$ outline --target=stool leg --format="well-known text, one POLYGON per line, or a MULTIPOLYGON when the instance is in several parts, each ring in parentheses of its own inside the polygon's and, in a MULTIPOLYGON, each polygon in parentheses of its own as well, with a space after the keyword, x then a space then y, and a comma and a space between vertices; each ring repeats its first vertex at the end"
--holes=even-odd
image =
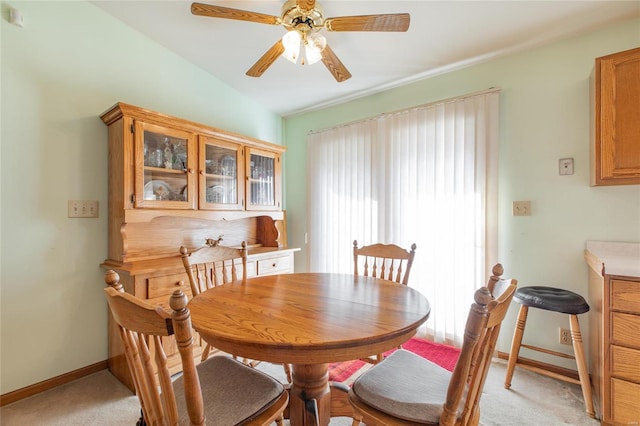
POLYGON ((516 326, 513 337, 509 356, 505 381, 504 388, 509 390, 511 386, 511 382, 514 371, 519 353, 525 327, 528 311, 528 306, 521 305, 518 316, 516 326))
POLYGON ((595 418, 595 414, 594 410, 589 376, 585 358, 580 328, 577 315, 570 315, 570 326, 572 338, 572 343, 576 360, 583 395, 587 413, 591 418, 595 418))

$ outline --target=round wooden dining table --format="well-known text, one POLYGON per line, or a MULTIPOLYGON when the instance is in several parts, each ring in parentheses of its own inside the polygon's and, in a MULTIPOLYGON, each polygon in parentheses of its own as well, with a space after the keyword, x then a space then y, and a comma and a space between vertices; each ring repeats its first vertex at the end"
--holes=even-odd
POLYGON ((189 303, 193 327, 207 343, 225 352, 241 357, 277 363, 288 363, 292 365, 292 382, 290 390, 289 417, 291 426, 317 424, 328 425, 331 416, 351 414, 344 386, 328 384, 328 363, 358 359, 384 352, 406 342, 429 317, 430 305, 426 298, 415 289, 389 281, 348 274, 322 273, 295 273, 258 277, 214 287, 194 297, 189 303), (318 420, 309 408, 309 402, 317 406, 318 420))

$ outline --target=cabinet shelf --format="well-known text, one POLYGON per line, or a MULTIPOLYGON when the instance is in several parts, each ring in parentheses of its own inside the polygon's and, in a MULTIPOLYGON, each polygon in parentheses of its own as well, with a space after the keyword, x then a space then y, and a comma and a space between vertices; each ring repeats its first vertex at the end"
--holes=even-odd
POLYGON ((170 169, 161 167, 145 166, 144 165, 144 169, 145 173, 150 172, 154 174, 183 174, 187 173, 187 169, 170 169))
POLYGON ((204 176, 215 179, 224 180, 237 180, 237 177, 235 176, 223 175, 218 174, 204 173, 204 176))

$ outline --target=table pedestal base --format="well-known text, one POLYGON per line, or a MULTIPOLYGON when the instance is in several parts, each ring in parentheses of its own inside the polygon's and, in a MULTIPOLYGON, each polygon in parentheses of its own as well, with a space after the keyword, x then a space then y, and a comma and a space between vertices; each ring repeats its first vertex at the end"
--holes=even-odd
POLYGON ((328 426, 331 415, 331 393, 328 381, 328 364, 316 364, 312 365, 302 364, 292 366, 292 385, 290 391, 289 409, 290 423, 293 426, 309 426, 313 425, 328 426), (315 418, 316 414, 313 405, 317 406, 318 419, 315 418))
POLYGON ((348 400, 348 386, 335 382, 328 383, 328 364, 303 364, 292 366, 292 382, 289 397, 289 418, 291 426, 328 426, 331 417, 353 417, 353 411, 348 400))

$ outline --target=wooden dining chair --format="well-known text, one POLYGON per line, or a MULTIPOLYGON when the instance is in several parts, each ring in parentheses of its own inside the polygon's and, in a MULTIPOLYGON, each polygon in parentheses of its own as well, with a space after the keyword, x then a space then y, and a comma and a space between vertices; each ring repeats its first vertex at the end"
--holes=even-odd
MULTIPOLYGON (((247 251, 246 242, 242 241, 240 249, 216 244, 210 244, 192 251, 183 246, 179 250, 189 281, 192 295, 195 296, 206 290, 216 286, 226 284, 234 281, 247 279, 247 251)), ((206 342, 202 355, 202 361, 207 360, 213 348, 206 342)), ((287 381, 291 384, 291 366, 283 363, 287 381)), ((242 361, 254 367, 258 365, 259 361, 245 359, 242 361)))
POLYGON ((187 307, 187 296, 180 290, 175 291, 168 302, 173 312, 167 312, 160 306, 152 306, 140 299, 124 291, 117 273, 111 270, 106 273, 105 281, 108 285, 105 292, 109 307, 119 332, 128 364, 142 409, 143 417, 138 423, 153 426, 176 425, 180 424, 205 425, 207 421, 212 425, 267 425, 276 422, 282 426, 284 411, 288 403, 288 393, 283 384, 270 376, 226 356, 214 356, 196 367, 193 355, 193 339, 190 313, 187 307), (172 382, 161 338, 174 335, 182 364, 182 374, 172 382))
MULTIPOLYGON (((363 276, 370 276, 395 282, 400 284, 407 285, 411 269, 415 257, 416 243, 412 244, 410 252, 394 244, 384 244, 378 243, 358 248, 358 242, 354 239, 353 244, 354 275, 359 275, 361 270, 363 276)), ((363 361, 374 364, 381 362, 384 356, 380 353, 366 358, 362 358, 363 361)))
POLYGON ((477 425, 480 418, 479 403, 501 325, 515 292, 517 281, 513 279, 500 279, 504 269, 497 263, 486 287, 477 290, 468 315, 462 348, 454 370, 450 372, 426 359, 405 350, 396 351, 356 379, 349 392, 349 400, 354 410, 354 426, 361 421, 368 425, 477 425))
POLYGON ((206 290, 219 285, 238 280, 238 276, 242 280, 246 280, 247 254, 246 242, 243 241, 240 248, 229 247, 218 245, 209 245, 190 251, 184 246, 180 247, 180 253, 189 281, 193 297, 206 290))
POLYGON ((412 244, 410 252, 394 244, 382 244, 378 243, 358 248, 358 242, 354 239, 353 246, 354 268, 354 274, 359 275, 362 269, 362 275, 375 277, 407 285, 411 269, 415 255, 416 243, 412 244))

